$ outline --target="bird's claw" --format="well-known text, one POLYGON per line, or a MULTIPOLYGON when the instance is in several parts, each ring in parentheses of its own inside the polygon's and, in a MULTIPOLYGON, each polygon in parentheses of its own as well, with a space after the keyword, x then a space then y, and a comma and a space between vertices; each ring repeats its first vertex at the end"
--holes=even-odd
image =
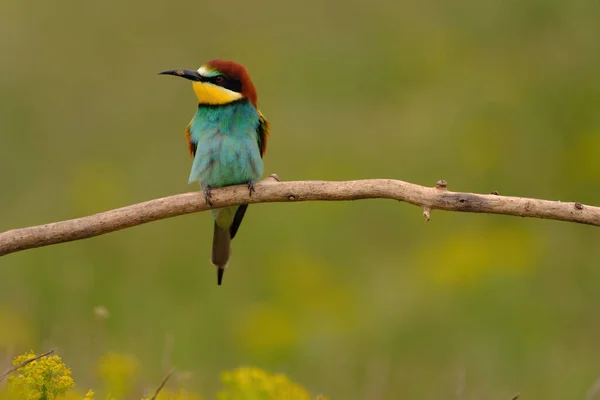
POLYGON ((210 206, 212 206, 211 195, 211 188, 210 186, 207 186, 203 187, 203 192, 205 200, 208 204, 210 206))
POLYGON ((254 183, 253 181, 249 181, 247 185, 248 185, 249 195, 250 196, 253 194, 251 193, 256 191, 255 188, 254 183))

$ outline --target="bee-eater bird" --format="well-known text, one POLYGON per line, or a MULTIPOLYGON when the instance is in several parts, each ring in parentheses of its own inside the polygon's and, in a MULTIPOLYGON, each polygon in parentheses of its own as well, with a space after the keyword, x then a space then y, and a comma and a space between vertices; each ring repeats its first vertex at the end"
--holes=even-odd
MULTIPOLYGON (((211 205, 211 189, 230 185, 247 184, 250 196, 254 190, 254 184, 263 175, 263 163, 262 158, 266 150, 269 124, 257 107, 257 92, 245 67, 235 62, 217 59, 208 62, 196 70, 167 70, 159 73, 178 76, 192 81, 192 86, 199 103, 195 115, 185 130, 189 151, 193 159, 188 183, 195 181, 199 182, 207 202, 211 205)), ((230 242, 235 236, 249 205, 242 205, 211 210, 214 221, 214 227, 212 251, 212 262, 217 268, 218 285, 221 285, 223 274, 230 258, 230 242)))

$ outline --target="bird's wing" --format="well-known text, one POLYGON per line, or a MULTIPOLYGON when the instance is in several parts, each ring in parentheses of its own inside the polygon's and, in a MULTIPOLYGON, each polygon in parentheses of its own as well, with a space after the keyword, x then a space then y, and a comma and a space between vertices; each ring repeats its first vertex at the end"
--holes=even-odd
POLYGON ((267 145, 267 139, 269 135, 270 131, 270 125, 262 113, 258 109, 259 120, 259 124, 257 128, 258 139, 258 143, 261 157, 263 156, 266 151, 267 145))
POLYGON ((185 130, 185 136, 188 143, 188 149, 192 158, 194 158, 196 153, 197 145, 197 141, 195 141, 192 137, 190 128, 193 121, 193 119, 187 126, 185 130))
MULTIPOLYGON (((260 110, 257 110, 259 117, 259 123, 256 129, 257 131, 257 139, 261 157, 263 156, 266 151, 267 142, 267 138, 270 132, 270 125, 260 110)), ((230 227, 230 237, 232 240, 235 236, 243 219, 249 204, 244 204, 239 206, 234 217, 233 223, 230 227)))
POLYGON ((232 240, 235 236, 243 219, 245 214, 248 207, 248 204, 244 204, 239 206, 235 213, 233 221, 229 229, 230 233, 230 237, 232 240))

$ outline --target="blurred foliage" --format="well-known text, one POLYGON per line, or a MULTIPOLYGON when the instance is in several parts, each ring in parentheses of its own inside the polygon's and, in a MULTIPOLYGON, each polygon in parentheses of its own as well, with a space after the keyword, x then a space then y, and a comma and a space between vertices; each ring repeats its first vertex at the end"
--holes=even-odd
MULTIPOLYGON (((186 184, 191 163, 182 132, 197 106, 189 82, 155 75, 169 68, 196 68, 213 57, 233 58, 247 66, 258 89, 261 109, 273 126, 265 159, 266 173, 277 173, 285 180, 395 178, 430 186, 446 178, 449 189, 600 204, 600 53, 598 49, 600 2, 592 0, 383 1, 213 2, 150 0, 86 2, 70 0, 59 2, 3 0, 0 23, 0 231, 80 216, 197 188, 186 184)), ((31 348, 60 347, 81 386, 103 389, 95 363, 111 350, 134 356, 139 363, 130 372, 145 382, 156 382, 173 364, 190 375, 180 386, 191 393, 218 393, 219 385, 210 378, 239 365, 256 365, 290 375, 307 386, 339 399, 449 398, 504 400, 519 391, 522 398, 558 399, 582 398, 600 373, 600 320, 596 317, 600 296, 600 231, 595 227, 501 216, 434 212, 426 225, 418 208, 385 199, 342 203, 267 204, 251 206, 233 246, 233 256, 222 287, 217 287, 209 258, 212 227, 207 213, 169 219, 88 240, 31 250, 0 258, 0 362, 31 348)))
MULTIPOLYGON (((73 390, 75 384, 71 376, 71 371, 57 355, 51 355, 34 360, 19 368, 8 379, 8 385, 0 388, 0 400, 58 400, 93 399, 98 396, 91 388, 83 397, 73 390)), ((222 374, 221 381, 226 388, 217 394, 217 400, 311 400, 311 396, 305 389, 291 381, 283 374, 271 374, 256 368, 239 368, 222 374)), ((99 366, 102 379, 105 383, 106 400, 115 400, 133 398, 130 392, 135 390, 137 378, 133 372, 137 369, 138 362, 130 355, 111 353, 101 359, 99 366)), ((151 400, 159 390, 155 400, 202 400, 202 397, 181 390, 176 393, 162 387, 152 392, 152 397, 141 398, 144 400, 151 400)), ((17 357, 13 361, 14 367, 36 357, 32 351, 17 357)), ((317 400, 328 400, 322 396, 318 396, 317 400)))

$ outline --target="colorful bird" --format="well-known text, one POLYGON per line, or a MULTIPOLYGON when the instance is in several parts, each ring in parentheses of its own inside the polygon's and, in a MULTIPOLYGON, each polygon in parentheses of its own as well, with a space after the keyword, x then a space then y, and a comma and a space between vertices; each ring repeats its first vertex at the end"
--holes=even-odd
MULTIPOLYGON (((185 131, 189 149, 193 162, 188 183, 195 181, 199 182, 207 202, 211 205, 211 189, 230 185, 247 184, 250 196, 254 190, 254 184, 263 175, 263 163, 262 158, 266 150, 269 124, 257 107, 257 92, 245 67, 232 61, 216 59, 208 62, 197 70, 167 70, 159 73, 178 76, 193 81, 192 85, 198 101, 197 111, 185 131)), ((235 237, 247 209, 248 205, 237 206, 211 210, 214 220, 214 227, 212 251, 212 262, 217 268, 218 285, 221 285, 223 274, 230 258, 230 242, 235 237)))

